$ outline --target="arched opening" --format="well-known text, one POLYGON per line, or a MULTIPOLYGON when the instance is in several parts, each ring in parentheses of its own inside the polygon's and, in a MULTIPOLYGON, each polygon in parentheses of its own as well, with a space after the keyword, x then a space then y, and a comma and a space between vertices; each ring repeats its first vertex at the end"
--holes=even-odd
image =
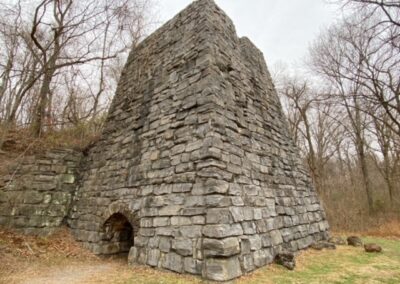
POLYGON ((103 236, 102 240, 104 245, 103 246, 103 254, 109 255, 112 254, 128 253, 130 249, 134 243, 134 229, 129 221, 123 214, 119 213, 115 213, 107 219, 104 224, 103 231, 103 236))

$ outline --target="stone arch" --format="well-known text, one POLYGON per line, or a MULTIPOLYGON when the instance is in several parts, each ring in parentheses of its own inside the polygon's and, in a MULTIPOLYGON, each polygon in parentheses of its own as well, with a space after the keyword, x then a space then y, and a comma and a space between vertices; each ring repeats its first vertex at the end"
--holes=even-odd
POLYGON ((108 207, 106 211, 104 212, 103 217, 104 222, 103 223, 107 220, 113 215, 119 213, 125 216, 130 223, 137 232, 139 222, 138 219, 137 212, 134 210, 129 209, 129 205, 125 203, 116 201, 118 202, 111 203, 108 207))
POLYGON ((139 222, 136 216, 133 212, 128 210, 125 204, 118 203, 120 204, 111 204, 105 214, 103 219, 104 221, 101 228, 101 241, 102 245, 101 254, 109 255, 112 254, 128 253, 130 249, 134 244, 134 240, 139 228, 139 222))

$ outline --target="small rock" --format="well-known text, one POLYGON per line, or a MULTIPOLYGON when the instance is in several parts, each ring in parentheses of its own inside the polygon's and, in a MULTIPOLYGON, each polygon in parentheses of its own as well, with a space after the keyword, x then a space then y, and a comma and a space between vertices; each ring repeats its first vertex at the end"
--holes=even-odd
POLYGON ((347 241, 348 245, 358 247, 358 246, 362 247, 363 245, 362 241, 359 237, 355 236, 351 236, 347 238, 347 241))
POLYGON ((364 247, 365 251, 371 253, 378 253, 382 252, 382 247, 378 245, 373 243, 368 243, 370 244, 365 244, 364 247))
POLYGON ((346 245, 346 241, 341 237, 332 237, 327 241, 330 243, 337 245, 346 245))
POLYGON ((312 248, 316 250, 328 249, 332 250, 336 249, 336 245, 334 244, 329 242, 325 242, 321 241, 322 242, 318 242, 311 245, 311 249, 312 248))
POLYGON ((295 256, 293 253, 287 252, 283 252, 285 253, 280 253, 276 255, 275 261, 276 263, 285 267, 290 270, 294 270, 295 266, 295 256))

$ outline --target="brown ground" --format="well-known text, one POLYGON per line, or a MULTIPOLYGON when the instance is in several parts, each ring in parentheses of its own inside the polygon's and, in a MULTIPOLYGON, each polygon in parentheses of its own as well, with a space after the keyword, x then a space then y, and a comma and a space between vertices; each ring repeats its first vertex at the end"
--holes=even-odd
POLYGON ((78 271, 77 267, 82 267, 82 263, 86 262, 91 263, 96 263, 96 269, 107 269, 102 265, 98 266, 101 260, 87 251, 83 249, 74 241, 72 237, 66 229, 62 229, 56 234, 48 238, 41 237, 25 236, 8 231, 0 230, 0 283, 56 283, 50 279, 64 279, 65 281, 59 283, 80 283, 74 282, 73 278, 82 279, 86 278, 97 271, 94 269, 82 269, 83 273, 78 271))
MULTIPOLYGON (((141 279, 138 283, 164 283, 159 281, 159 279, 178 276, 177 274, 156 270, 141 266, 132 268, 127 265, 127 255, 115 256, 105 258, 97 257, 87 250, 81 247, 73 238, 67 229, 63 228, 53 235, 49 237, 41 237, 27 236, 12 232, 8 230, 0 230, 0 283, 5 283, 10 284, 15 283, 38 284, 103 283, 132 283, 132 276, 135 280, 135 275, 141 279)), ((194 277, 181 276, 179 281, 184 281, 180 283, 187 283, 193 281, 187 279, 194 277)))

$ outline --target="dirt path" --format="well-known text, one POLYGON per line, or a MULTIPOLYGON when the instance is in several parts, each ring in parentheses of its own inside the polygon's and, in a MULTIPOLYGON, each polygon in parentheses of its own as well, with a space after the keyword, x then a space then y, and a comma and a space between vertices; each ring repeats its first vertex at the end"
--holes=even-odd
POLYGON ((127 255, 116 255, 105 258, 97 257, 87 250, 81 247, 73 238, 68 229, 61 229, 54 235, 47 237, 42 237, 28 236, 5 230, 0 230, 0 283, 11 284, 34 283, 60 283, 64 284, 75 283, 120 283, 126 279, 131 273, 131 269, 127 264, 127 255))
POLYGON ((89 283, 98 283, 97 279, 99 275, 103 275, 101 276, 112 274, 116 268, 116 264, 86 264, 63 266, 59 267, 55 267, 50 271, 46 271, 39 276, 24 280, 18 283, 35 284, 61 284, 68 283, 72 284, 89 283))
POLYGON ((34 264, 4 278, 0 277, 0 283, 29 284, 66 284, 101 283, 110 283, 116 280, 124 280, 129 271, 127 264, 119 260, 101 260, 99 261, 77 262, 70 263, 66 262, 46 266, 39 263, 34 264))

